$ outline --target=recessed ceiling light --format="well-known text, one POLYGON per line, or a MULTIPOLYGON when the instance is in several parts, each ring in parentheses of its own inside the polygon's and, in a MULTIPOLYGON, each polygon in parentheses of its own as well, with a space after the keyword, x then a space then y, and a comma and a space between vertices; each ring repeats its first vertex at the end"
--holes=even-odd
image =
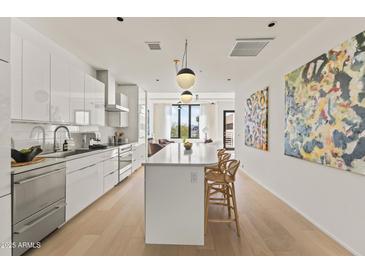
POLYGON ((277 25, 277 22, 275 21, 273 21, 271 22, 267 25, 270 29, 271 28, 277 25))
POLYGON ((124 18, 122 17, 117 17, 117 19, 116 17, 117 21, 122 22, 124 21, 124 18))

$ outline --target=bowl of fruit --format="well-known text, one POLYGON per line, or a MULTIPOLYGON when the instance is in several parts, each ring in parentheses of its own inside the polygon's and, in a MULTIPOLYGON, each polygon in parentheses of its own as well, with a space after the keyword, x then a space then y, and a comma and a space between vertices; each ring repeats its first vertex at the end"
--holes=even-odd
POLYGON ((184 146, 186 150, 190 150, 192 147, 192 143, 186 140, 184 142, 184 146))
POLYGON ((40 146, 32 146, 32 147, 24 149, 19 150, 19 151, 15 149, 11 149, 11 157, 18 163, 29 162, 33 160, 34 158, 35 157, 42 152, 42 150, 40 146))

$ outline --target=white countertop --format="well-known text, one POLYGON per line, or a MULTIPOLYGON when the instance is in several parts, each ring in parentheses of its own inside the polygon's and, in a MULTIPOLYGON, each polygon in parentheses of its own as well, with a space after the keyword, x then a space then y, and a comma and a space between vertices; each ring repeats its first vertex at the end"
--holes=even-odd
POLYGON ((18 167, 12 167, 11 169, 11 173, 13 174, 17 174, 32 170, 48 166, 64 162, 66 161, 66 158, 46 158, 45 160, 39 163, 29 165, 18 167))
POLYGON ((208 165, 217 163, 217 149, 219 148, 217 144, 194 143, 190 151, 185 149, 182 143, 171 143, 152 156, 147 159, 145 165, 208 165))
POLYGON ((103 149, 99 149, 91 150, 87 152, 79 154, 71 155, 66 157, 54 158, 49 158, 48 159, 46 155, 39 155, 39 157, 44 157, 47 158, 43 161, 39 163, 20 167, 13 167, 11 168, 11 172, 12 174, 16 174, 48 166, 68 161, 80 158, 86 157, 100 153, 102 153, 119 147, 119 145, 117 146, 108 146, 107 148, 103 149))

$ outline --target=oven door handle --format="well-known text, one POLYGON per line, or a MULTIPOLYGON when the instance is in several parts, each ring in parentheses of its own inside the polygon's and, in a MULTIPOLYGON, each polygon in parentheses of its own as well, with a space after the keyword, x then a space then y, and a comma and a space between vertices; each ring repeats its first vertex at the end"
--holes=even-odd
POLYGON ((27 183, 34 180, 40 179, 47 176, 61 172, 65 170, 63 167, 62 169, 58 169, 53 171, 51 171, 41 175, 32 177, 24 180, 16 181, 15 180, 14 184, 22 184, 27 183))
POLYGON ((26 224, 24 227, 17 231, 14 231, 13 234, 19 234, 23 233, 29 229, 47 218, 55 213, 60 209, 64 207, 65 207, 66 204, 61 204, 59 205, 58 205, 49 211, 43 214, 38 218, 26 224))

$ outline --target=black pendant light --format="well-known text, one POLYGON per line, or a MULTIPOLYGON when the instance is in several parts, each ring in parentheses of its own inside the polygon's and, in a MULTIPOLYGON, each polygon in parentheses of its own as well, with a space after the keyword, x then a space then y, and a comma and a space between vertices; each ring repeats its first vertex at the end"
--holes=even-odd
POLYGON ((194 85, 195 81, 195 75, 194 71, 187 67, 188 63, 187 62, 187 48, 188 44, 186 39, 185 45, 185 49, 182 61, 182 66, 183 68, 179 70, 176 77, 178 85, 182 88, 184 89, 188 89, 192 87, 194 85))

